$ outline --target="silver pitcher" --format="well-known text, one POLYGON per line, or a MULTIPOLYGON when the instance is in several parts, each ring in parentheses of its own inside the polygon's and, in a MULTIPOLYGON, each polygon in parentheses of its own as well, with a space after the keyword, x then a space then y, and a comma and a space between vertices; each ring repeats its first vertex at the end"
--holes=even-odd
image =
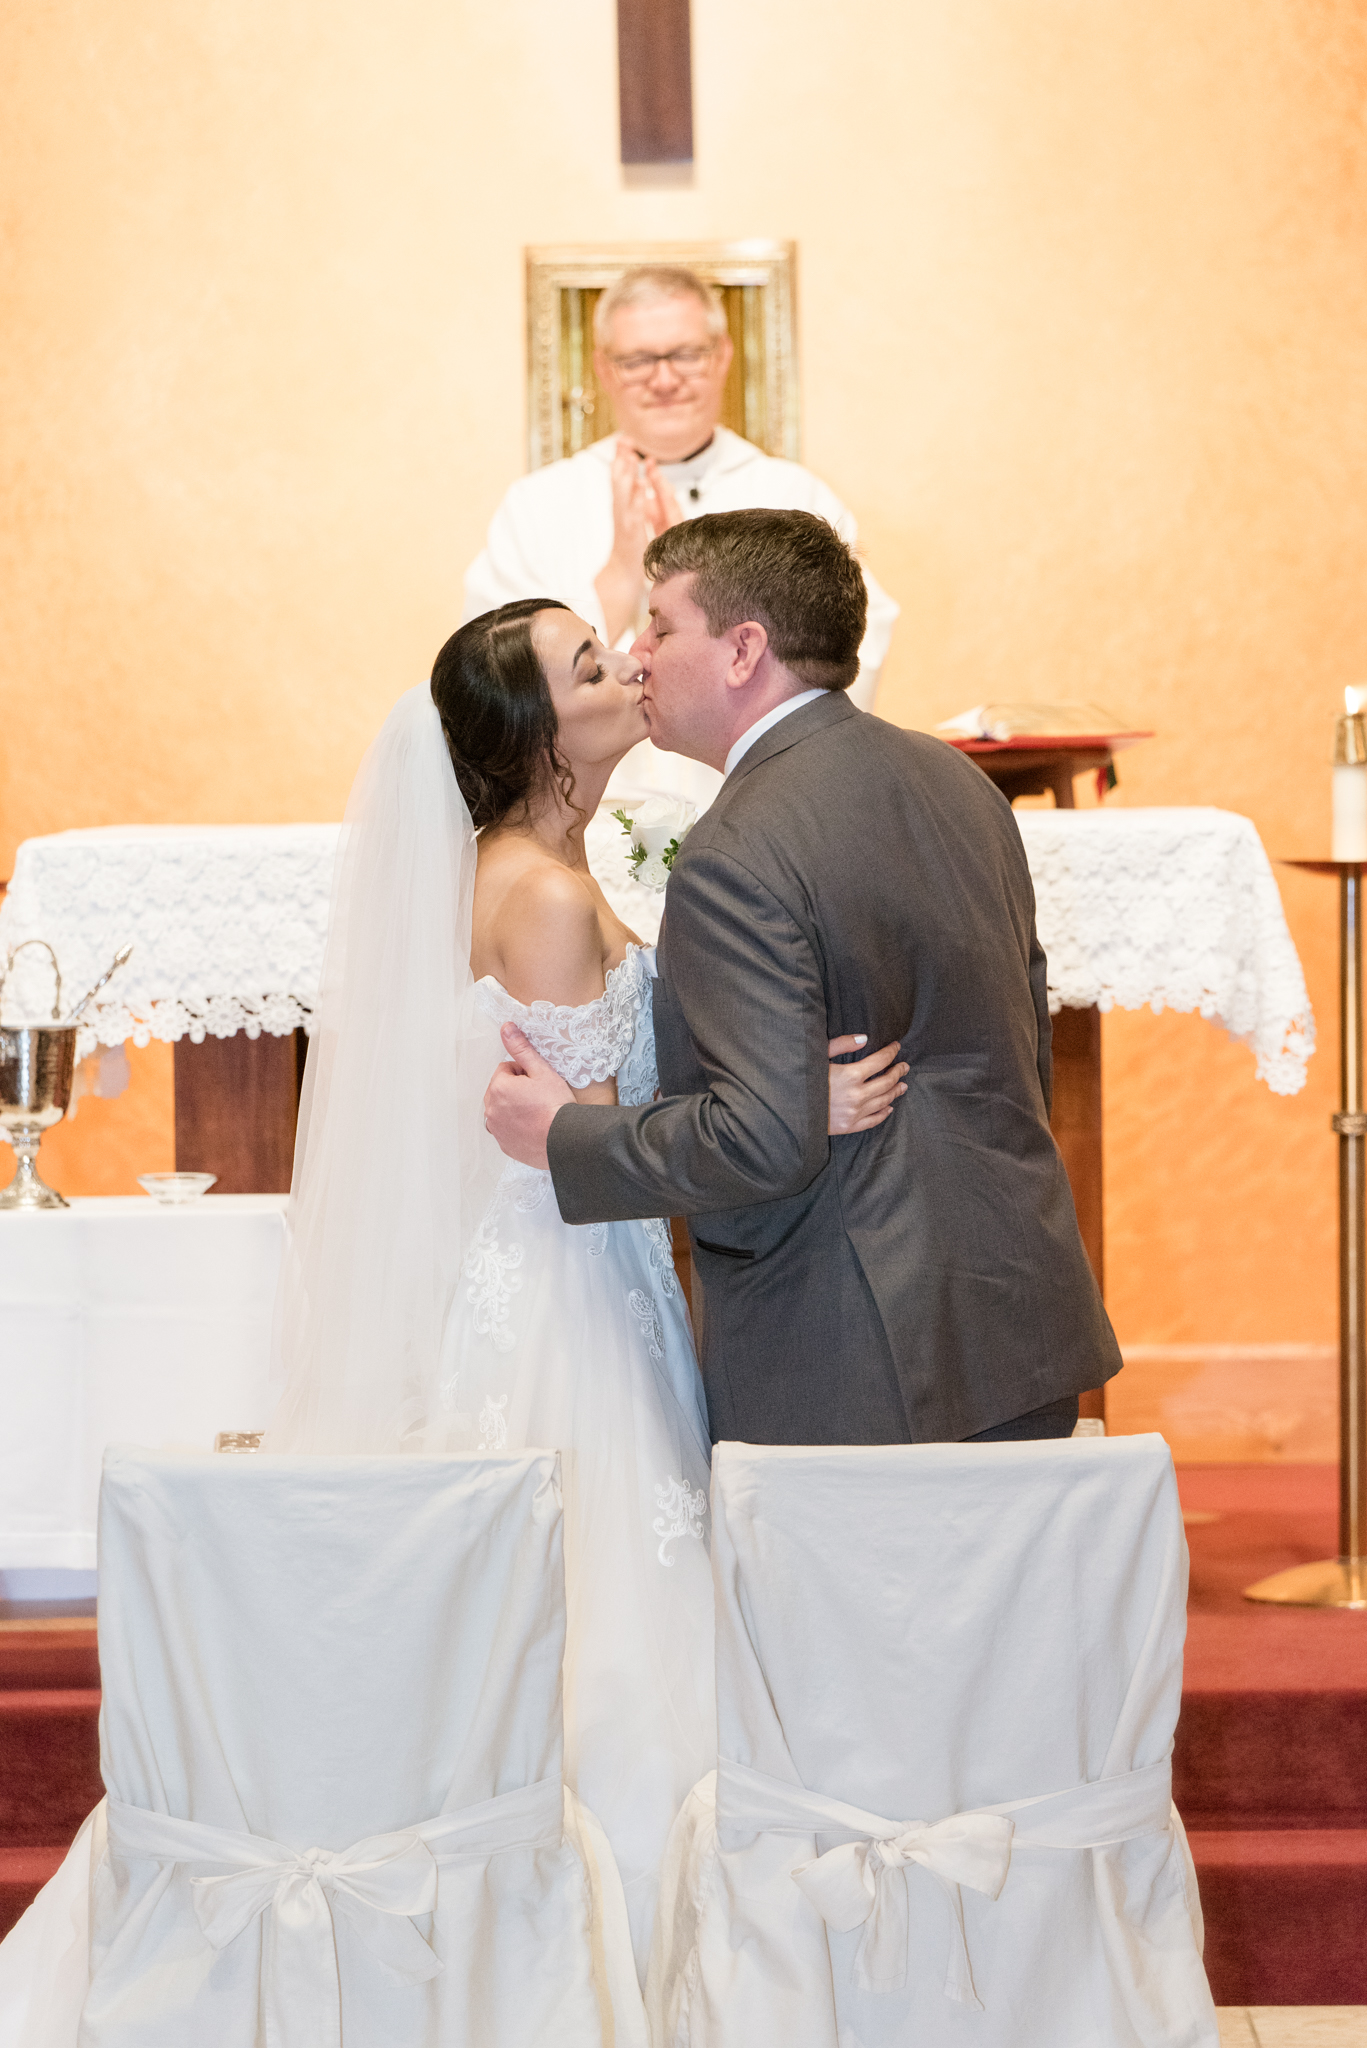
MULTIPOLYGON (((35 1163, 44 1131, 62 1120, 70 1101, 74 1073, 77 1024, 57 1022, 61 1009, 61 978, 53 950, 42 941, 25 941, 25 945, 41 945, 51 957, 56 981, 51 1023, 0 1028, 0 1133, 15 1151, 17 1164, 13 1179, 0 1193, 0 1210, 66 1208, 66 1200, 41 1179, 35 1163)), ((19 950, 9 953, 0 980, 0 996, 19 950)))

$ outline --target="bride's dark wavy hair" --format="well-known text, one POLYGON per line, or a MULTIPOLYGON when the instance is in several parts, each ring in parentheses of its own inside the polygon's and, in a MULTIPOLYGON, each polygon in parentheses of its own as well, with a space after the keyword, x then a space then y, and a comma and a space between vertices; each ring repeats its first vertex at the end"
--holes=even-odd
POLYGON ((531 623, 539 611, 569 609, 557 599, 531 598, 506 604, 463 625, 442 647, 432 669, 431 688, 455 774, 476 830, 499 823, 522 805, 523 811, 549 775, 573 809, 573 776, 557 745, 558 722, 546 675, 532 640, 531 623))

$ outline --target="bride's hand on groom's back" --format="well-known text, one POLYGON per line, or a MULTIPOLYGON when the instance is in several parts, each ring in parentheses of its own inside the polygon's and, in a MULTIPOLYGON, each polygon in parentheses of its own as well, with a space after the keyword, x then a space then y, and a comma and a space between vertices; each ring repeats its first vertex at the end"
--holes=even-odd
POLYGON ((829 1041, 829 1135, 845 1135, 873 1128, 891 1116, 896 1101, 907 1092, 903 1077, 909 1072, 908 1064, 897 1062, 901 1042, 895 1041, 853 1063, 838 1063, 838 1056, 859 1049, 868 1042, 865 1035, 845 1035, 829 1041))

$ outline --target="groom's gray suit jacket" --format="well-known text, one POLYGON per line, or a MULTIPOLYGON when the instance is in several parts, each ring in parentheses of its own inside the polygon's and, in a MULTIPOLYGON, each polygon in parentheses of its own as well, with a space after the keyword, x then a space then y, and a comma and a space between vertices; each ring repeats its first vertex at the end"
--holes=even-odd
POLYGON ((1079 1237, 1069 1183, 1049 1129, 1051 1034, 1031 879, 1011 807, 975 766, 941 741, 884 724, 834 693, 791 714, 755 741, 683 844, 669 886, 653 1008, 662 1098, 644 1107, 565 1106, 554 1118, 547 1149, 560 1211, 569 1223, 685 1214, 704 1293, 702 1368, 713 1438, 808 1445, 958 1439, 1110 1378, 1122 1362, 1079 1237), (866 1133, 828 1139, 827 1039, 866 1031, 870 1049, 900 1038, 909 1091, 886 1122, 866 1133))

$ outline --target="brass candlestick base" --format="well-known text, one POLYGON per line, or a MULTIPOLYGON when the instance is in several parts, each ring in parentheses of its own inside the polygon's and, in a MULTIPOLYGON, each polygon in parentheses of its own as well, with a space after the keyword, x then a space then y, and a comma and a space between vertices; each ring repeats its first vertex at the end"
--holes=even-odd
POLYGON ((1367 1610, 1367 1383, 1367 1115, 1364 1103, 1362 888, 1365 865, 1359 861, 1295 861, 1286 864, 1320 874, 1337 874, 1340 883, 1341 1109, 1331 1120, 1339 1143, 1340 1515, 1338 1557, 1278 1572, 1245 1589, 1243 1596, 1257 1602, 1367 1610))
POLYGON ((1272 1575, 1244 1589, 1244 1597, 1257 1602, 1367 1610, 1367 1562, 1360 1558, 1340 1558, 1287 1569, 1272 1575))

